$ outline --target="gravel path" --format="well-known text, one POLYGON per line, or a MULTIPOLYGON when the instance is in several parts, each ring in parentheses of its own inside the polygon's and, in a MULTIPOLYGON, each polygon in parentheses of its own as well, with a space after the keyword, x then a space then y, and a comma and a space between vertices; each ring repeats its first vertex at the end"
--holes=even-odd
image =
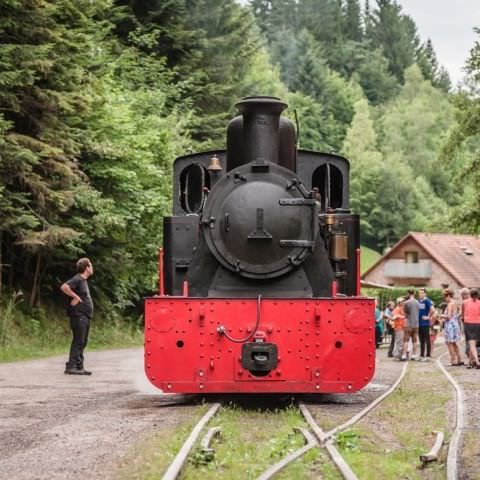
POLYGON ((152 431, 164 428, 173 429, 193 416, 196 409, 193 405, 176 405, 164 407, 168 397, 149 385, 143 373, 143 349, 87 352, 88 367, 94 371, 92 377, 63 375, 65 357, 5 364, 0 364, 0 479, 50 479, 97 479, 114 478, 116 466, 132 443, 139 440, 152 431))

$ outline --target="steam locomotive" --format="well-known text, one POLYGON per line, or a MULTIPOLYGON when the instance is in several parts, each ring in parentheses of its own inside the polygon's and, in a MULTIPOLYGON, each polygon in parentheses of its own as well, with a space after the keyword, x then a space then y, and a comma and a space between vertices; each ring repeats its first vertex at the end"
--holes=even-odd
POLYGON ((292 122, 280 114, 288 106, 276 97, 247 97, 236 104, 240 114, 227 125, 227 149, 176 158, 173 169, 173 215, 164 219, 164 244, 159 256, 159 294, 145 299, 145 372, 152 384, 166 392, 204 393, 355 392, 371 381, 375 366, 374 321, 374 301, 360 296, 359 217, 349 210, 349 162, 340 156, 297 149, 296 130, 292 122))

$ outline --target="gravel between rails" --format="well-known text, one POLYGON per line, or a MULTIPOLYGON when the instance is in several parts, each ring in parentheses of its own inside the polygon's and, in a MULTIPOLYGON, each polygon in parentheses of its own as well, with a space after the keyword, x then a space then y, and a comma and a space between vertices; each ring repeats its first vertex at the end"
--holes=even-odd
POLYGON ((0 479, 27 480, 38 479, 105 479, 114 478, 117 465, 131 444, 160 429, 173 429, 196 415, 197 407, 191 404, 174 405, 175 396, 163 394, 149 385, 143 372, 143 349, 126 349, 87 353, 88 368, 93 370, 93 376, 74 376, 64 375, 65 357, 57 357, 39 360, 0 364, 0 479))

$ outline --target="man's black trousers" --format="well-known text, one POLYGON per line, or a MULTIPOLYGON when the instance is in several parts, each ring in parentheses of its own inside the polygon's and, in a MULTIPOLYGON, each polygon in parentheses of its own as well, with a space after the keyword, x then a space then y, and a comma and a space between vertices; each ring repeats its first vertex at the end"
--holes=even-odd
POLYGON ((428 326, 420 326, 419 329, 419 336, 421 353, 421 357, 425 357, 425 353, 427 357, 431 357, 431 350, 430 331, 430 327, 428 326))
POLYGON ((70 317, 70 326, 72 331, 73 337, 70 349, 69 360, 67 364, 67 368, 73 368, 83 369, 84 358, 83 353, 88 341, 88 337, 90 324, 90 320, 87 316, 79 314, 70 317))

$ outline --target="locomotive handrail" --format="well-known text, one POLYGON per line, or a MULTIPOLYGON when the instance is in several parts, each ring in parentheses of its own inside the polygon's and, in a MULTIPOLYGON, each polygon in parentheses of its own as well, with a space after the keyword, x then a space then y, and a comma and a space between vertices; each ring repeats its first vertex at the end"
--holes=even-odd
POLYGON ((246 342, 252 338, 255 334, 260 324, 261 314, 260 309, 261 311, 261 300, 262 296, 260 294, 257 299, 257 313, 256 324, 253 330, 249 334, 249 335, 242 339, 236 339, 232 337, 228 334, 227 330, 224 325, 220 325, 217 327, 217 331, 220 335, 224 335, 231 341, 235 343, 242 343, 246 342))

